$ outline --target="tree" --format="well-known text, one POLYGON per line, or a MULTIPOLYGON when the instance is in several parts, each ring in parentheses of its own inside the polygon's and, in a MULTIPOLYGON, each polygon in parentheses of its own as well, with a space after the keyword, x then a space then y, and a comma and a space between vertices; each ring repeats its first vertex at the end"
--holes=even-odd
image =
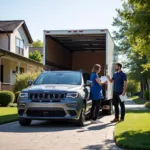
MULTIPOLYGON (((135 34, 131 34, 131 30, 133 32, 135 29, 130 21, 127 16, 129 11, 133 12, 134 10, 132 5, 125 1, 122 6, 123 6, 123 8, 122 10, 118 9, 116 10, 118 15, 117 16, 115 19, 114 17, 113 26, 117 27, 117 31, 114 31, 113 33, 115 42, 116 42, 118 49, 119 54, 128 56, 127 57, 127 61, 123 62, 126 68, 127 68, 131 71, 129 73, 132 79, 138 82, 140 81, 141 83, 142 96, 143 96, 143 92, 145 89, 149 89, 149 83, 148 83, 150 76, 150 69, 148 68, 149 60, 149 59, 146 54, 148 53, 140 53, 135 49, 135 45, 137 48, 137 41, 136 44, 132 41, 134 41, 134 38, 130 38, 135 34), (132 30, 131 28, 132 26, 132 30)), ((141 47, 141 51, 146 51, 142 49, 141 47)), ((142 28, 139 30, 142 31, 142 28)), ((137 1, 139 0, 134 0, 137 1)))
POLYGON ((43 47, 43 42, 40 40, 36 40, 38 41, 35 41, 29 46, 34 47, 43 47))
POLYGON ((147 61, 147 63, 141 65, 147 71, 150 67, 150 20, 150 1, 148 0, 122 0, 124 1, 123 5, 123 9, 118 11, 120 15, 127 24, 128 25, 128 29, 126 33, 126 34, 128 41, 128 42, 131 46, 134 52, 136 53, 142 58, 143 56, 146 57, 147 61))
POLYGON ((42 62, 42 57, 39 51, 37 50, 36 50, 32 53, 31 51, 29 54, 29 58, 39 62, 42 62))

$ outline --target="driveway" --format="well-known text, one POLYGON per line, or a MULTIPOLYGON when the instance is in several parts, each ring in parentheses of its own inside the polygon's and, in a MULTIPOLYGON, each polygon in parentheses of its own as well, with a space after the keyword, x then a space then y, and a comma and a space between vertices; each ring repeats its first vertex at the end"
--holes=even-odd
POLYGON ((114 124, 110 124, 110 120, 114 117, 112 116, 107 116, 103 117, 100 118, 104 122, 103 123, 91 125, 89 120, 87 122, 85 127, 77 127, 72 124, 73 123, 60 122, 56 123, 52 122, 40 121, 33 121, 33 123, 28 127, 22 127, 17 123, 19 122, 12 123, 5 125, 0 126, 0 150, 62 150, 60 149, 67 150, 73 150, 88 149, 97 150, 101 149, 103 150, 108 149, 106 150, 117 149, 114 145, 109 145, 110 143, 114 143, 113 138, 113 130, 114 124), (111 133, 110 131, 111 128, 111 133))

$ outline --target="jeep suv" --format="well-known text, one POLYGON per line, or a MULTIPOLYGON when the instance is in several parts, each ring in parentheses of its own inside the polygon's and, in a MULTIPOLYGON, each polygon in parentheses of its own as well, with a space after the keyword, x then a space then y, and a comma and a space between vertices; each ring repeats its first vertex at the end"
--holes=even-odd
POLYGON ((85 116, 90 113, 91 105, 92 101, 89 99, 90 91, 90 87, 92 83, 89 79, 89 74, 85 73, 82 71, 46 71, 42 73, 41 73, 37 79, 33 82, 31 81, 27 84, 31 85, 26 89, 22 90, 19 96, 18 101, 18 111, 19 121, 20 125, 25 126, 30 125, 31 121, 34 120, 59 120, 63 119, 75 121, 78 125, 83 126, 85 121, 85 116))

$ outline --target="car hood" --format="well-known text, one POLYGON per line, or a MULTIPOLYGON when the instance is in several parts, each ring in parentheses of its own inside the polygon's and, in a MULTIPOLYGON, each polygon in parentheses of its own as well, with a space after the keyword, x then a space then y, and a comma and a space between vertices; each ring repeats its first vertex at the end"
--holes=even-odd
POLYGON ((58 84, 54 84, 52 85, 34 85, 28 88, 23 90, 23 92, 32 92, 36 91, 34 92, 41 91, 46 91, 44 92, 51 91, 64 91, 64 92, 68 91, 66 92, 71 91, 76 91, 80 90, 82 86, 80 85, 66 85, 58 84))

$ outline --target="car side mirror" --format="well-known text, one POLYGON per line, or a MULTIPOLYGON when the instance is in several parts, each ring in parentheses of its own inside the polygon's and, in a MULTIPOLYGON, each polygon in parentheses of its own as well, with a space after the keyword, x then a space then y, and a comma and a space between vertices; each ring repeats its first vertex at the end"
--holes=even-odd
POLYGON ((85 86, 92 86, 92 84, 93 84, 91 80, 87 80, 85 86))
POLYGON ((28 81, 28 86, 31 86, 33 83, 33 81, 31 80, 28 81))

